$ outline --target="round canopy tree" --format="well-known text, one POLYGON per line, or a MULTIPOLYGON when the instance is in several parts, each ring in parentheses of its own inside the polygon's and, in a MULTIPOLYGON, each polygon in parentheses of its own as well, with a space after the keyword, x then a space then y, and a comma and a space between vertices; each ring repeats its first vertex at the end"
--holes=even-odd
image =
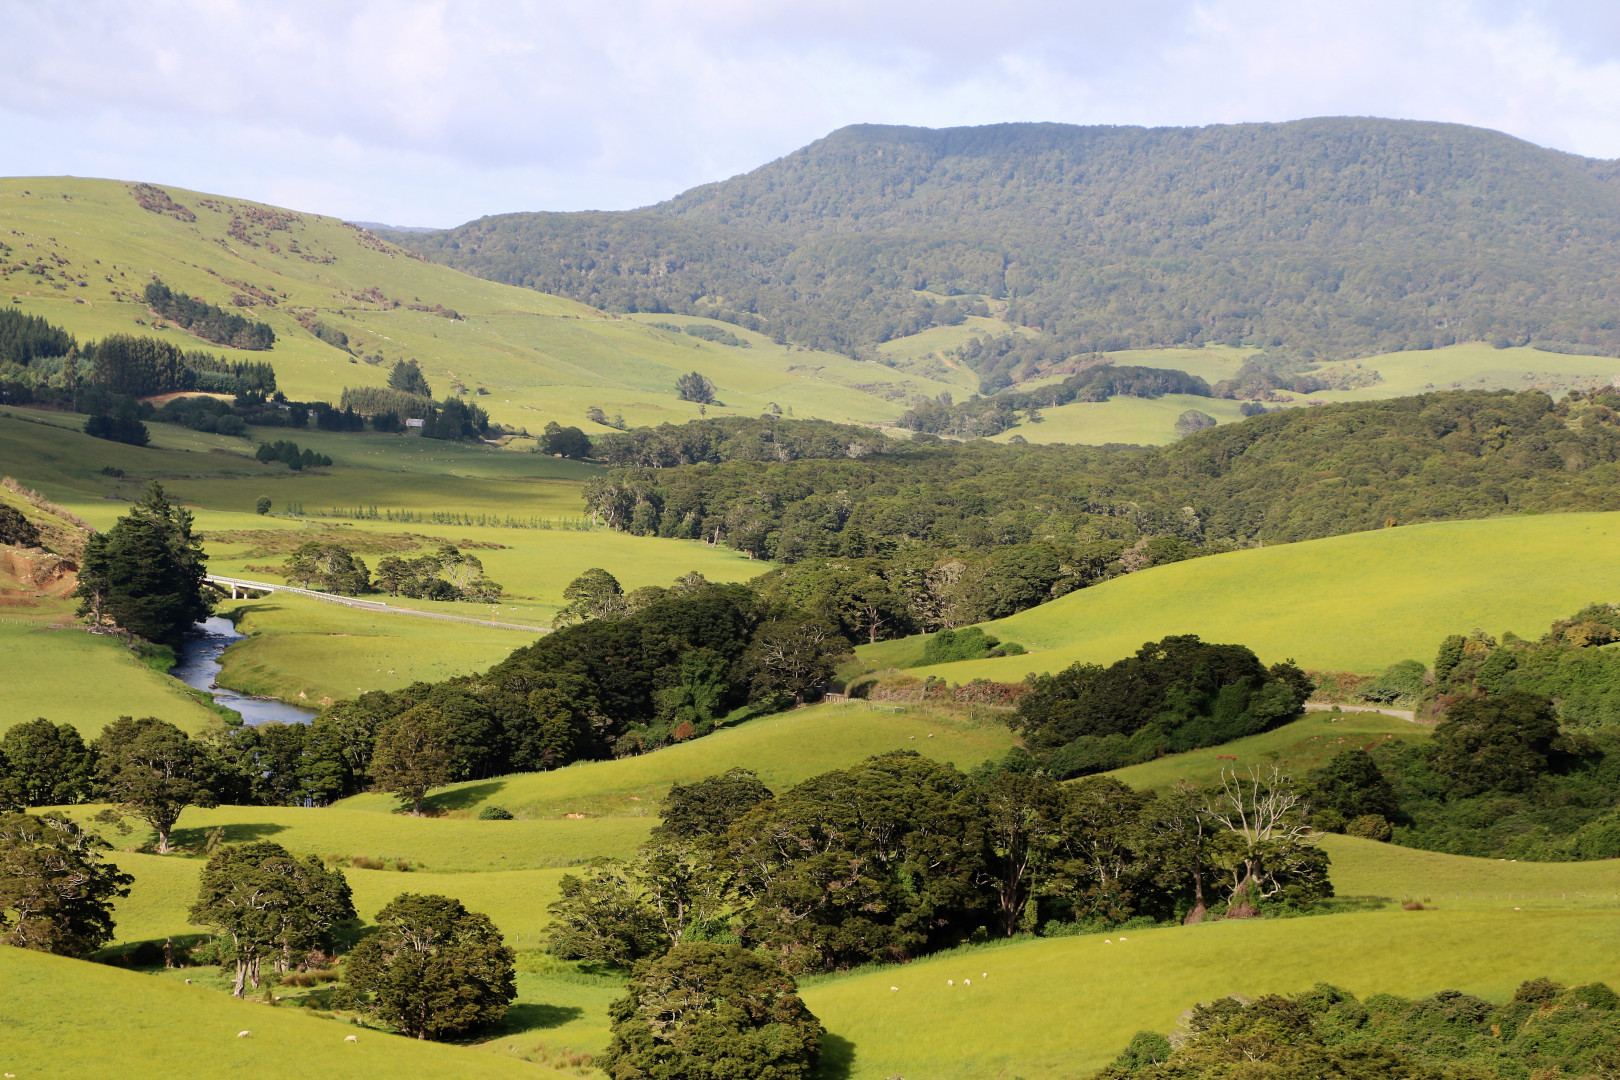
POLYGON ((662 957, 638 964, 627 986, 627 996, 611 1005, 612 1032, 603 1069, 616 1080, 719 1080, 747 1077, 759 1080, 801 1080, 811 1074, 818 1058, 823 1029, 796 993, 796 983, 772 959, 736 946, 701 943, 680 943, 662 957))
POLYGON ((128 896, 133 878, 101 860, 96 848, 107 846, 63 816, 0 815, 0 944, 28 948, 69 956, 84 957, 112 939, 114 928, 112 898, 128 896))

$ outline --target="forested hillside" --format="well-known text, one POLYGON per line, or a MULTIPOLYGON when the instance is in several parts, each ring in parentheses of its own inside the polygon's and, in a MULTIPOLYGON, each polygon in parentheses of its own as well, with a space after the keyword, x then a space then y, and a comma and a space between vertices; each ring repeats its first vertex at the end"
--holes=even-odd
POLYGON ((390 234, 390 239, 466 271, 624 311, 669 311, 712 315, 787 339, 863 355, 875 343, 999 310, 1010 324, 1043 330, 1042 360, 1095 351, 1207 342, 1283 347, 1328 359, 1478 340, 1620 354, 1620 326, 1610 312, 1620 292, 1620 183, 1614 165, 1540 148, 1500 133, 1454 125, 1361 118, 1331 118, 1272 124, 1157 129, 1020 124, 938 130, 864 125, 848 127, 757 170, 634 212, 499 214, 442 232, 390 234))

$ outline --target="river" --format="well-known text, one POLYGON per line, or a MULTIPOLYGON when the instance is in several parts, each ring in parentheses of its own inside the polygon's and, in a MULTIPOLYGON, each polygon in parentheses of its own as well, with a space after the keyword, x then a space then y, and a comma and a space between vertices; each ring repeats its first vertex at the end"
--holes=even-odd
POLYGON ((178 663, 168 673, 193 687, 208 692, 217 703, 240 714, 247 725, 258 725, 268 722, 309 723, 316 715, 315 711, 271 699, 247 697, 216 685, 215 680, 222 667, 219 657, 229 645, 244 638, 229 620, 218 615, 195 625, 193 633, 186 638, 178 654, 178 663))

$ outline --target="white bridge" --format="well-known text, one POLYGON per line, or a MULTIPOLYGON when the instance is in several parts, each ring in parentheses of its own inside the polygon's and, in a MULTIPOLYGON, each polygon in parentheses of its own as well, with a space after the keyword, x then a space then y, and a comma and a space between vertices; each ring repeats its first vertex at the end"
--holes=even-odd
POLYGON ((382 613, 406 615, 537 634, 550 633, 550 628, 481 619, 390 605, 383 602, 362 599, 286 585, 208 574, 204 579, 222 591, 229 590, 232 600, 251 592, 288 593, 357 609, 382 613))

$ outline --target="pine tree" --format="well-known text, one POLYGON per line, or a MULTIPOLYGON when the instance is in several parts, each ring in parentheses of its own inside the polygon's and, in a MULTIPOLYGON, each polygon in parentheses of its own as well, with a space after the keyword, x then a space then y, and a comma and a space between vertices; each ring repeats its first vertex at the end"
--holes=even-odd
POLYGON ((168 501, 160 484, 153 482, 141 502, 107 532, 95 534, 87 541, 76 595, 81 601, 79 614, 90 616, 97 625, 107 616, 121 629, 151 641, 176 646, 195 621, 208 617, 213 606, 202 590, 207 562, 198 537, 192 531, 192 514, 168 501))

